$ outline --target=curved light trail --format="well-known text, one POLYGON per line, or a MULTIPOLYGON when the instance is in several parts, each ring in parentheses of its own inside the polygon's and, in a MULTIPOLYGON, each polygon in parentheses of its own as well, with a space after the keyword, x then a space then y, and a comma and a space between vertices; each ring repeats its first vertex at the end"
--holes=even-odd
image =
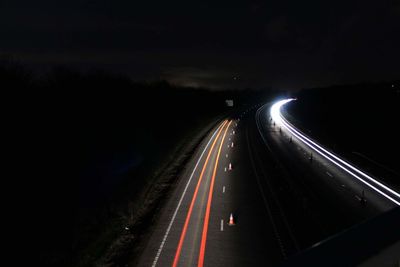
POLYGON ((286 104, 296 99, 291 98, 279 101, 272 105, 270 111, 271 117, 277 125, 284 127, 284 128, 310 148, 334 164, 348 173, 352 176, 360 181, 369 187, 394 203, 400 206, 400 194, 392 189, 373 178, 332 153, 318 144, 302 133, 294 127, 282 116, 281 111, 281 107, 286 104))

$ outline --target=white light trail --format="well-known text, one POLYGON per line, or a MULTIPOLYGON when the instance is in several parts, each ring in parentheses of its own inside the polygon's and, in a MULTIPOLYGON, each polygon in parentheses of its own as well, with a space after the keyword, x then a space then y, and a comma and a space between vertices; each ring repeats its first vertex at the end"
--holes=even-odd
POLYGON ((288 131, 309 147, 316 152, 360 181, 372 189, 385 197, 390 200, 394 203, 400 206, 400 194, 378 181, 335 155, 318 144, 313 141, 298 130, 289 124, 286 119, 282 115, 280 110, 282 106, 296 99, 286 99, 276 102, 271 108, 270 113, 273 120, 275 121, 276 125, 284 127, 288 131), (358 173, 359 175, 355 174, 358 173), (369 183, 372 182, 373 184, 369 183))

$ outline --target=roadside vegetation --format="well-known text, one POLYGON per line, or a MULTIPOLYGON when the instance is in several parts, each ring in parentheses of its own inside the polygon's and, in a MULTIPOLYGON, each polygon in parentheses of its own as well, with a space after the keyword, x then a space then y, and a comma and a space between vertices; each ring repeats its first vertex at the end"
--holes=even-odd
POLYGON ((146 235, 160 207, 192 153, 210 128, 220 119, 230 114, 232 108, 226 107, 224 99, 233 99, 236 105, 243 106, 255 100, 263 101, 267 94, 250 90, 240 91, 212 91, 205 89, 179 88, 162 81, 150 83, 137 83, 124 76, 98 71, 83 73, 63 67, 56 68, 40 76, 33 75, 17 62, 0 62, 0 85, 10 93, 5 96, 6 119, 12 132, 18 179, 11 182, 18 188, 19 209, 24 210, 23 216, 29 227, 23 227, 24 239, 20 248, 32 251, 35 257, 32 261, 44 266, 121 266, 131 260, 140 249, 140 242, 146 235))

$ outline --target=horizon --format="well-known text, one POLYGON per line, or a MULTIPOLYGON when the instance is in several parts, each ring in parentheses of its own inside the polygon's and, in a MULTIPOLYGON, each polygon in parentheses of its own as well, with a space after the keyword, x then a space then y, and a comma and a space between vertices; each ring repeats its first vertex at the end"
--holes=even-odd
POLYGON ((17 3, 9 2, 0 9, 0 30, 2 34, 1 55, 13 57, 38 72, 42 72, 54 66, 63 65, 81 70, 103 69, 108 72, 121 73, 139 81, 166 80, 174 85, 215 88, 305 88, 364 82, 388 81, 398 79, 400 54, 399 47, 400 4, 393 1, 334 1, 327 10, 326 4, 314 1, 309 5, 291 0, 286 2, 268 1, 257 1, 232 3, 228 1, 184 4, 179 1, 140 3, 126 1, 116 4, 102 0, 97 2, 85 1, 59 1, 55 4, 47 0, 38 3, 22 0, 17 3))

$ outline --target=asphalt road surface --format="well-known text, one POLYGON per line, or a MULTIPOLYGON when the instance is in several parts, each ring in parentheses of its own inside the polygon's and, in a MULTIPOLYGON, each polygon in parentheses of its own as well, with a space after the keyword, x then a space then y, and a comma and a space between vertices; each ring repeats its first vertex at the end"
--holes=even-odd
POLYGON ((289 257, 340 231, 392 208, 397 205, 364 185, 324 158, 315 154, 310 161, 310 149, 272 122, 269 113, 270 104, 260 107, 254 107, 236 116, 237 120, 225 120, 209 133, 194 155, 162 210, 153 231, 141 256, 134 265, 141 266, 276 266, 289 257))
POLYGON ((235 121, 226 121, 213 130, 196 153, 169 200, 166 204, 143 253, 138 262, 137 266, 194 266, 252 266, 260 264, 267 266, 274 266, 284 258, 269 214, 263 205, 264 201, 256 178, 251 169, 252 164, 248 154, 248 147, 246 143, 246 134, 238 132, 240 124, 235 121), (229 225, 231 213, 234 225, 229 225), (203 234, 207 225, 206 235, 203 234), (232 170, 228 170, 231 163, 232 170))

